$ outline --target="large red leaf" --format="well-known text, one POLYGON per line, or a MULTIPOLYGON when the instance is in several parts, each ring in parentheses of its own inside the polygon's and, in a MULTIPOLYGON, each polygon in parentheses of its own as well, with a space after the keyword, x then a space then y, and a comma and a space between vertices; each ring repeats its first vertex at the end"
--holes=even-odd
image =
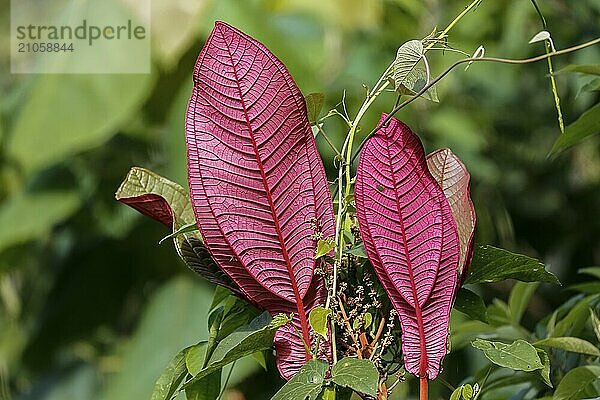
MULTIPOLYGON (((315 305, 324 301, 323 279, 314 276, 316 242, 314 225, 326 237, 334 235, 333 208, 322 162, 319 157, 307 117, 303 97, 283 64, 260 43, 225 23, 217 22, 198 59, 194 71, 194 86, 188 108, 186 122, 189 184, 196 218, 206 245, 217 263, 258 307, 273 312, 295 312, 294 321, 306 342, 311 343, 306 314, 315 305)), ((302 341, 295 335, 287 345, 291 350, 281 348, 285 329, 276 339, 280 372, 286 377, 302 365, 293 361, 298 348, 305 358, 302 341)))
POLYGON ((433 379, 438 375, 442 358, 447 352, 448 322, 457 279, 457 267, 459 256, 458 236, 450 207, 440 187, 428 171, 422 144, 418 138, 406 125, 392 118, 388 125, 367 141, 361 153, 357 171, 355 194, 357 213, 361 234, 368 256, 399 315, 403 334, 402 344, 406 370, 423 378, 433 379))
POLYGON ((470 196, 470 175, 462 161, 448 148, 437 150, 427 156, 427 164, 429 170, 442 189, 449 203, 457 228, 460 245, 460 256, 458 268, 458 274, 461 282, 465 276, 473 255, 473 243, 476 220, 476 216, 473 203, 470 196))

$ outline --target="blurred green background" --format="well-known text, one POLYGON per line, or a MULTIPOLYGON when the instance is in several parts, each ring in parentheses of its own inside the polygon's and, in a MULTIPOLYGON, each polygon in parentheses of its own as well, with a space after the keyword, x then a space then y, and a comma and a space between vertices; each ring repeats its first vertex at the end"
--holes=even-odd
MULTIPOLYGON (((327 110, 339 102, 344 91, 351 116, 363 100, 363 84, 372 85, 395 56, 396 48, 405 41, 420 38, 450 22, 469 2, 463 0, 152 0, 153 73, 149 75, 11 75, 8 57, 9 35, 0 38, 0 223, 0 399, 89 400, 148 399, 156 378, 177 350, 206 337, 206 314, 213 288, 184 267, 170 244, 156 244, 166 233, 162 227, 114 201, 113 194, 131 165, 148 167, 186 186, 184 116, 194 62, 215 20, 226 20, 267 45, 288 67, 303 93, 325 92, 327 110)), ((472 175, 473 196, 478 214, 477 242, 490 243, 544 259, 565 284, 577 281, 576 269, 600 264, 600 137, 594 137, 554 159, 545 158, 559 132, 545 62, 521 66, 476 63, 466 72, 460 67, 438 85, 440 104, 418 100, 399 114, 424 140, 427 150, 450 146, 465 162, 472 175)), ((485 0, 450 33, 449 45, 471 53, 483 43, 487 55, 518 58, 544 53, 543 44, 528 45, 528 41, 542 26, 529 0, 485 0)), ((557 48, 564 48, 600 36, 600 0, 539 0, 557 48)), ((266 372, 250 359, 236 365, 227 394, 229 399, 267 399, 281 383, 273 367, 266 372)), ((577 94, 590 79, 572 74, 557 77, 567 124, 600 99, 597 92, 577 94)), ((541 318, 570 294, 543 286, 528 311, 533 318, 541 318)), ((473 371, 471 353, 461 353, 446 360, 446 378, 454 385, 473 371)), ((364 120, 362 135, 374 127, 380 113, 393 107, 394 95, 382 95, 364 120)), ((555 69, 572 62, 599 63, 600 45, 555 60, 555 69)), ((438 52, 429 56, 434 75, 459 56, 438 52)), ((321 137, 318 141, 328 173, 333 177, 333 154, 321 137)), ((339 146, 345 133, 340 122, 328 122, 325 128, 339 146)), ((0 5, 1 24, 8 33, 11 12, 7 0, 0 5)), ((510 285, 494 285, 484 296, 505 298, 510 285)), ((126 2, 135 10, 136 0, 109 0, 126 2)))

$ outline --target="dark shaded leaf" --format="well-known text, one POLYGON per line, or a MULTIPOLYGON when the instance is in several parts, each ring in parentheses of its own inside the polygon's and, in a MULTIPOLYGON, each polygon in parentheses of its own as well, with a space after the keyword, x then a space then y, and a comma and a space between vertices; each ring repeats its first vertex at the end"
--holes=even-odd
POLYGON ((571 147, 576 145, 585 139, 600 133, 600 102, 586 111, 574 122, 566 127, 565 133, 560 135, 555 142, 549 154, 550 156, 555 155, 571 147))
MULTIPOLYGON (((149 170, 139 167, 132 167, 114 196, 117 200, 135 209, 141 213, 169 227, 174 233, 185 227, 196 223, 189 195, 181 186, 149 170)), ((224 287, 241 296, 241 293, 237 287, 219 268, 214 262, 206 249, 198 232, 193 231, 174 236, 173 240, 178 253, 189 268, 211 282, 224 287)))
POLYGON ((487 245, 476 245, 474 253, 473 260, 465 281, 466 284, 479 283, 489 283, 501 281, 507 279, 514 279, 526 282, 546 282, 559 284, 559 282, 555 275, 545 269, 545 266, 537 260, 530 257, 510 252, 506 250, 487 245))
POLYGON ((482 298, 478 295, 470 290, 462 287, 458 292, 454 304, 454 308, 459 311, 467 315, 471 318, 487 323, 488 322, 487 309, 482 298))

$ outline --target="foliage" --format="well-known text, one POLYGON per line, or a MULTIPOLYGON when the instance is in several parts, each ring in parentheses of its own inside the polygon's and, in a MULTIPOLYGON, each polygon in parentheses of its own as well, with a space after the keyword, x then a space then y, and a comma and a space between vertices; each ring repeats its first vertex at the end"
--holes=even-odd
MULTIPOLYGON (((0 102, 0 238, 0 397, 19 399, 91 399, 150 398, 153 384, 178 350, 208 338, 207 317, 212 290, 175 263, 171 246, 155 244, 168 233, 112 202, 110 194, 131 165, 144 165, 184 184, 185 160, 181 117, 192 86, 189 76, 193 61, 214 20, 225 19, 264 42, 287 65, 303 93, 325 92, 324 110, 336 109, 344 118, 327 118, 312 126, 330 181, 334 181, 346 123, 345 117, 360 109, 364 96, 363 82, 371 82, 375 70, 383 70, 402 41, 426 37, 434 24, 449 21, 466 6, 466 1, 392 2, 352 0, 340 5, 311 1, 206 1, 153 1, 154 72, 148 76, 28 76, 8 74, 8 57, 0 61, 3 96, 0 102)), ((441 103, 416 102, 398 115, 420 133, 426 149, 450 147, 470 169, 478 218, 477 243, 489 243, 551 262, 548 268, 572 290, 543 284, 534 292, 519 289, 506 304, 510 282, 469 285, 482 317, 481 304, 485 304, 488 323, 467 319, 461 311, 451 316, 452 351, 446 359, 442 379, 461 388, 462 397, 505 398, 515 394, 521 398, 550 397, 554 390, 544 384, 544 370, 555 386, 576 397, 595 397, 598 387, 566 385, 594 374, 569 374, 569 370, 598 365, 596 357, 536 343, 551 338, 577 338, 598 347, 598 280, 574 273, 578 266, 597 265, 598 191, 598 136, 589 130, 586 140, 546 159, 559 133, 549 91, 542 90, 548 78, 545 65, 509 66, 473 64, 468 71, 448 75, 437 89, 441 103), (545 369, 545 353, 552 368, 521 373, 490 365, 484 355, 467 345, 477 337, 509 344, 522 338, 535 346, 545 369), (474 382, 485 383, 482 394, 474 382)), ((484 42, 487 54, 519 57, 536 53, 537 47, 525 44, 540 28, 534 10, 526 3, 481 1, 439 45, 474 50, 484 42)), ((597 34, 598 7, 594 2, 540 3, 556 45, 578 44, 597 34)), ((270 352, 253 355, 266 358, 267 372, 262 371, 252 356, 237 361, 229 380, 226 366, 221 383, 235 396, 268 400, 280 385, 270 352)), ((598 101, 598 78, 574 70, 554 73, 567 128, 598 101)), ((371 343, 381 324, 380 314, 386 315, 382 337, 387 332, 388 304, 366 310, 347 304, 350 327, 360 345, 363 334, 371 343)), ((380 111, 388 111, 396 96, 386 90, 357 124, 356 139, 361 140, 376 124, 380 111)), ((396 364, 388 373, 391 398, 403 398, 415 390, 415 381, 396 364)), ((222 329, 222 337, 237 329, 232 315, 245 315, 243 325, 256 313, 227 294, 217 305, 234 307, 222 329)), ((351 216, 343 220, 345 246, 349 255, 365 262, 365 250, 352 234, 357 221, 351 216)), ((573 57, 552 57, 558 71, 566 64, 591 65, 598 58, 597 45, 573 57)), ((432 78, 456 52, 448 47, 442 52, 426 52, 432 78)), ((446 398, 453 392, 438 381, 430 386, 430 396, 446 398)), ((402 357, 393 342, 385 358, 402 357)), ((363 271, 361 266, 343 279, 352 282, 363 271)), ((1 24, 8 25, 8 8, 3 6, 1 24)), ((361 299, 351 292, 345 300, 361 299)), ((8 49, 8 35, 0 42, 8 49)), ((330 320, 341 319, 341 309, 330 320)), ((359 280, 364 289, 370 281, 359 280)), ((323 397, 331 394, 329 383, 323 397)))

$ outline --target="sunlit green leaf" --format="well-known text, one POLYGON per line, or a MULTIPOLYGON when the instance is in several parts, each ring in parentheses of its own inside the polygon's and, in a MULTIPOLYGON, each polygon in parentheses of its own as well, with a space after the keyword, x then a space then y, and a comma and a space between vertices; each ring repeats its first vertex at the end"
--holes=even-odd
MULTIPOLYGON (((414 96, 424 88, 429 82, 426 70, 420 67, 416 67, 404 78, 404 84, 400 85, 397 90, 403 94, 414 96)), ((432 86, 420 96, 434 102, 439 102, 437 95, 437 91, 435 86, 432 86)))
POLYGON ((189 348, 185 348, 175 355, 155 384, 151 400, 170 400, 187 374, 186 363, 186 356, 189 348))
POLYGON ((342 359, 332 367, 331 373, 332 381, 341 386, 350 388, 356 391, 375 397, 377 396, 377 392, 379 377, 378 371, 372 361, 365 359, 359 359, 347 357, 342 359))
POLYGON ((472 342, 472 346, 483 351, 487 358, 494 363, 500 366, 516 370, 527 371, 532 371, 544 368, 536 350, 531 344, 523 340, 518 340, 510 344, 506 344, 501 342, 493 342, 480 339, 476 339, 472 342))
POLYGON ((551 366, 550 362, 550 358, 547 352, 541 349, 537 349, 539 356, 543 366, 543 368, 539 370, 540 376, 545 384, 550 387, 553 387, 550 377, 551 366))
POLYGON ((531 38, 529 42, 530 44, 542 41, 549 40, 550 38, 550 33, 547 31, 544 30, 539 32, 531 38))
POLYGON ((322 390, 326 373, 328 369, 328 364, 324 361, 312 359, 308 361, 300 370, 297 374, 288 381, 270 400, 315 400, 322 390))
POLYGON ((318 240, 318 242, 316 252, 314 258, 316 259, 322 257, 326 255, 332 250, 334 249, 336 245, 334 239, 330 238, 325 239, 327 240, 318 240))
POLYGON ((399 90, 403 86, 408 87, 412 86, 405 81, 409 75, 417 66, 422 59, 424 54, 424 50, 422 42, 419 40, 411 40, 404 43, 398 48, 396 58, 394 62, 392 74, 396 90, 399 90))
POLYGON ((316 306, 309 314, 309 322, 314 331, 323 337, 328 338, 328 328, 327 326, 328 318, 331 314, 331 309, 328 309, 321 306, 316 306))
POLYGON ((585 354, 595 356, 600 356, 600 350, 591 343, 583 339, 575 337, 551 337, 534 342, 533 345, 540 347, 551 347, 581 354, 585 354))
POLYGON ((600 379, 600 366, 583 366, 572 369, 568 372, 559 383, 553 396, 553 400, 577 400, 586 397, 585 392, 587 386, 592 383, 600 379))
POLYGON ((207 347, 207 343, 208 342, 204 341, 188 348, 185 358, 185 365, 188 371, 192 376, 197 374, 203 368, 206 354, 207 347))

